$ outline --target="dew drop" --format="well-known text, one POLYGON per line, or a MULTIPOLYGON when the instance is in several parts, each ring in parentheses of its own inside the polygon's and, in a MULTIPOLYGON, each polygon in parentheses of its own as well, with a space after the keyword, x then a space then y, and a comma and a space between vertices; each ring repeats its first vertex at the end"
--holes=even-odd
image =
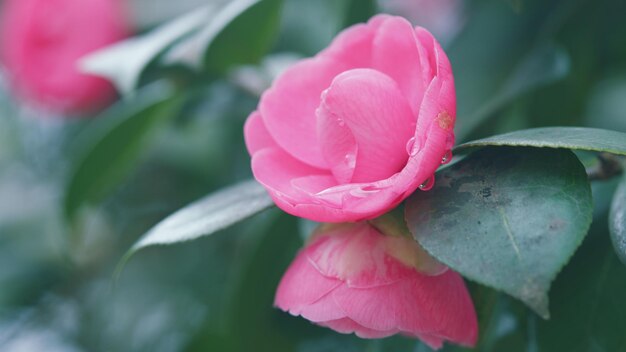
POLYGON ((354 169, 356 164, 356 155, 352 153, 348 153, 350 154, 346 154, 344 160, 345 163, 349 168, 354 169))
POLYGON ((341 118, 337 118, 337 122, 340 127, 344 127, 345 125, 345 121, 341 118))
POLYGON ((452 159, 452 151, 450 150, 448 150, 442 158, 441 163, 442 164, 448 164, 452 159))
POLYGON ((365 186, 356 188, 350 191, 350 194, 356 197, 358 197, 363 198, 380 191, 380 188, 377 187, 372 185, 367 185, 365 186))
POLYGON ((431 176, 419 186, 420 189, 424 191, 427 191, 432 189, 435 183, 435 179, 434 176, 431 176))
POLYGON ((338 187, 332 187, 321 191, 315 194, 314 202, 321 204, 334 208, 341 208, 343 204, 343 200, 345 192, 345 190, 343 190, 338 187))
POLYGON ((420 145, 419 147, 419 143, 416 143, 416 139, 417 138, 413 137, 409 139, 406 145, 406 150, 408 155, 409 154, 411 156, 415 156, 419 151, 420 145))

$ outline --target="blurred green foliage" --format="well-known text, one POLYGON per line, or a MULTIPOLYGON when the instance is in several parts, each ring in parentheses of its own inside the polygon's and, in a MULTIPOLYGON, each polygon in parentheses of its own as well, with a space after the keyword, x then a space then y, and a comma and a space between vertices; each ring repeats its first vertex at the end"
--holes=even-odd
MULTIPOLYGON (((2 84, 0 88, 0 351, 384 351, 428 351, 426 346, 402 337, 370 341, 331 332, 272 308, 273 291, 304 236, 296 219, 272 209, 207 238, 168 247, 151 247, 135 255, 115 283, 111 279, 116 264, 141 235, 170 213, 222 187, 252 177, 241 131, 246 117, 255 107, 257 97, 223 68, 231 63, 221 52, 208 56, 200 73, 187 67, 164 67, 152 61, 139 84, 165 80, 175 87, 166 99, 181 99, 175 110, 168 104, 147 104, 154 115, 141 117, 142 94, 134 94, 95 120, 60 120, 20 105, 2 84), (77 166, 93 148, 98 149, 99 160, 76 177, 77 166), (67 192, 75 177, 93 188, 91 181, 102 182, 101 189, 67 192), (72 220, 63 215, 69 201, 76 212, 72 220), (123 124, 132 128, 115 132, 123 124), (75 202, 72 194, 86 198, 75 202)), ((458 142, 523 128, 556 125, 598 127, 626 131, 626 48, 625 1, 605 0, 468 0, 463 2, 464 26, 447 47, 455 73, 459 110, 457 126, 458 142)), ((481 338, 477 351, 625 351, 626 271, 610 244, 607 215, 617 181, 597 181, 593 186, 596 213, 590 232, 572 260, 557 277, 550 294, 551 320, 544 321, 514 299, 482 286, 469 283, 481 320, 481 338)), ((367 19, 378 8, 368 0, 285 0, 281 6, 268 6, 270 12, 247 13, 246 27, 224 35, 219 46, 239 57, 232 64, 255 62, 264 54, 290 53, 306 57, 323 48, 346 25, 367 19), (271 29, 256 31, 248 24, 274 20, 278 22, 275 39, 271 29), (239 43, 251 31, 254 35, 239 43)), ((181 14, 172 5, 172 15, 160 15, 165 21, 181 14)), ((150 24, 149 31, 156 25, 152 19, 136 21, 150 24)), ((449 345, 444 351, 464 350, 449 345)))

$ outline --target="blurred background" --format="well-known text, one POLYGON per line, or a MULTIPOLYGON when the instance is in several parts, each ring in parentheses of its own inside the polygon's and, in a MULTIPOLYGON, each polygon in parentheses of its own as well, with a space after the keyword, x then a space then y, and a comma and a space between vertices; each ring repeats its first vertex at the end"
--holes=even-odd
MULTIPOLYGON (((458 102, 457 142, 523 128, 558 125, 599 127, 626 132, 626 0, 316 0, 261 0, 277 5, 243 13, 237 27, 219 38, 209 50, 200 65, 190 63, 189 50, 175 50, 230 2, 226 0, 128 0, 123 2, 127 36, 140 35, 143 41, 134 42, 120 54, 128 65, 95 67, 115 81, 122 98, 110 99, 87 112, 62 110, 25 93, 20 83, 25 74, 7 59, 0 65, 0 351, 429 351, 417 341, 398 337, 381 340, 364 340, 323 329, 272 308, 273 294, 279 279, 312 226, 273 209, 214 235, 183 244, 144 249, 130 259, 116 282, 112 274, 125 252, 154 224, 174 211, 219 188, 252 177, 241 131, 244 121, 273 77, 299 57, 311 56, 326 46, 340 30, 380 12, 399 14, 432 31, 448 52, 455 72, 458 102), (163 25, 189 13, 205 16, 193 30, 162 31, 163 25)), ((626 271, 613 252, 607 232, 607 212, 617 180, 594 182, 595 214, 591 232, 568 266, 559 275, 550 294, 552 319, 544 321, 511 298, 470 282, 481 325, 480 351, 626 351, 626 271)), ((61 1, 57 0, 39 18, 63 20, 61 1)), ((19 35, 1 22, 3 40, 19 35)), ((7 22, 8 0, 0 1, 0 18, 7 22)), ((463 350, 449 345, 444 351, 463 350)))

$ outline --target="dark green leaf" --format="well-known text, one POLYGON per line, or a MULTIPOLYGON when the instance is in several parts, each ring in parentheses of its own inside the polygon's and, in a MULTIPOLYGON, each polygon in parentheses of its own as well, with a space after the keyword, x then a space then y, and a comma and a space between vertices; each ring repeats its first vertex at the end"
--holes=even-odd
POLYGON ((533 147, 564 148, 578 150, 584 150, 626 155, 626 133, 600 129, 577 127, 547 127, 545 128, 537 128, 517 131, 465 143, 456 148, 457 150, 474 147, 493 146, 524 146, 533 147))
POLYGON ((218 10, 197 33, 174 47, 164 58, 165 64, 172 65, 181 63, 199 70, 203 65, 211 73, 224 73, 236 65, 257 63, 269 49, 278 30, 282 0, 235 0, 218 10))
POLYGON ((265 230, 264 236, 259 236, 249 252, 242 256, 243 263, 231 304, 230 322, 231 326, 230 331, 235 332, 234 337, 240 347, 239 351, 284 351, 293 350, 290 331, 286 329, 278 329, 277 323, 282 319, 294 319, 287 314, 273 307, 274 297, 279 282, 289 264, 293 259, 302 242, 297 233, 297 219, 281 212, 272 226, 265 230))
POLYGON ((582 241, 591 222, 592 210, 591 192, 584 168, 572 152, 564 150, 522 148, 487 148, 477 152, 437 174, 437 184, 430 192, 416 192, 406 203, 406 220, 412 233, 418 242, 436 258, 468 278, 503 291, 521 299, 543 317, 549 317, 547 292, 552 281, 582 241))
POLYGON ((98 201, 114 188, 125 175, 131 170, 133 165, 141 155, 149 138, 164 120, 172 116, 175 99, 172 98, 170 88, 160 85, 155 85, 148 87, 133 100, 123 101, 109 109, 84 133, 76 144, 78 149, 84 151, 83 155, 74 166, 74 170, 67 187, 64 203, 65 213, 68 218, 73 218, 76 212, 83 204, 98 201))
POLYGON ((609 222, 609 227, 612 241, 616 252, 621 261, 626 265, 626 177, 620 183, 614 196, 610 211, 609 222))
POLYGON ((606 222, 598 225, 597 231, 592 231, 574 257, 555 282, 551 291, 552 318, 548 321, 535 321, 537 341, 534 351, 570 351, 574 352, 599 351, 624 351, 626 347, 626 335, 623 328, 626 324, 626 268, 618 259, 612 249, 606 234, 606 222))
POLYGON ((131 251, 136 251, 147 246, 171 244, 195 239, 199 237, 209 235, 250 217, 268 208, 274 203, 263 187, 254 180, 249 180, 221 190, 211 194, 185 207, 171 215, 159 223, 144 235, 133 247, 131 251))
POLYGON ((216 319, 214 314, 208 315, 201 330, 184 350, 189 351, 290 351, 295 351, 294 335, 299 334, 298 327, 310 328, 310 324, 303 319, 293 317, 273 307, 274 294, 281 278, 302 242, 297 233, 297 219, 276 210, 265 214, 269 215, 249 233, 242 233, 245 246, 239 249, 240 254, 234 262, 232 288, 229 293, 230 299, 224 304, 227 318, 221 321, 222 329, 221 339, 216 339, 215 332, 216 319))
POLYGON ((179 39, 193 32, 202 26, 211 13, 212 7, 206 6, 171 21, 144 35, 133 37, 97 51, 83 58, 80 64, 83 71, 106 78, 112 82, 122 94, 127 95, 133 92, 138 85, 146 68, 158 56, 179 39))

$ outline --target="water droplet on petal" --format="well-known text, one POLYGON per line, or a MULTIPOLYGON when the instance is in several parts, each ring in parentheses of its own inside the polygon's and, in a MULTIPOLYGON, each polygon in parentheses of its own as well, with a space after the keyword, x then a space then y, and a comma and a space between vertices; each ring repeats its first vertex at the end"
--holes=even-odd
POLYGON ((444 155, 442 158, 441 163, 442 164, 448 164, 452 159, 452 151, 450 150, 448 150, 444 155))
POLYGON ((346 154, 345 157, 344 161, 347 166, 352 169, 356 168, 355 167, 356 161, 356 155, 352 153, 348 153, 350 154, 346 154))
POLYGON ((419 186, 420 189, 424 191, 427 191, 433 188, 435 181, 434 175, 430 177, 419 186))
POLYGON ((367 185, 362 187, 358 187, 350 191, 350 194, 356 197, 364 198, 380 191, 381 189, 378 187, 371 185, 367 185))
POLYGON ((409 154, 411 156, 415 156, 419 151, 420 147, 420 143, 416 143, 416 139, 417 138, 413 137, 409 139, 406 145, 406 150, 408 155, 409 154))
POLYGON ((414 146, 415 142, 415 137, 411 137, 407 142, 406 147, 407 154, 409 154, 410 155, 414 146))
POLYGON ((344 185, 340 185, 331 187, 321 191, 315 194, 314 202, 335 208, 342 208, 344 200, 350 191, 354 186, 351 184, 344 185))
POLYGON ((344 127, 345 125, 345 121, 341 118, 337 118, 337 122, 340 127, 344 127))

